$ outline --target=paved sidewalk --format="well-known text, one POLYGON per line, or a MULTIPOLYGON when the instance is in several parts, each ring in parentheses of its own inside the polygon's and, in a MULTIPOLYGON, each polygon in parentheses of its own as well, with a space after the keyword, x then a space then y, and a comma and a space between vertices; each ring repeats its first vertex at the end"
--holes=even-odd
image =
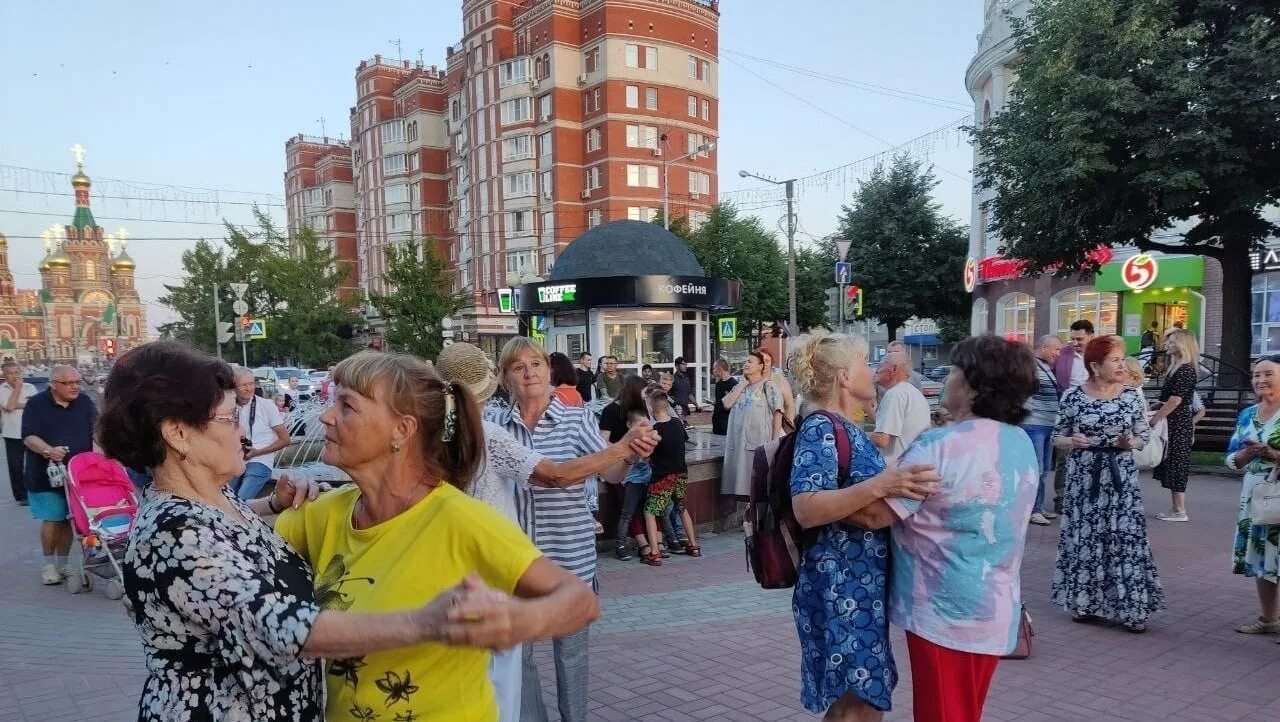
MULTIPOLYGON (((1031 527, 1023 580, 1037 632, 1033 659, 1000 664, 984 720, 1031 722, 1102 720, 1178 722, 1280 719, 1280 647, 1270 639, 1235 634, 1231 627, 1256 613, 1252 583, 1229 573, 1228 560, 1239 482, 1219 477, 1199 477, 1190 485, 1191 524, 1151 523, 1151 537, 1171 608, 1152 622, 1149 634, 1135 637, 1115 628, 1076 625, 1048 603, 1048 592, 1058 527, 1031 527)), ((745 569, 740 535, 723 535, 705 538, 703 559, 677 557, 657 569, 601 557, 605 617, 592 629, 591 719, 666 722, 685 720, 814 720, 798 703, 798 647, 790 612, 790 592, 759 590, 745 569)), ((136 701, 143 675, 137 638, 119 603, 106 600, 99 592, 77 596, 38 584, 39 564, 35 525, 23 509, 0 501, 0 720, 18 722, 124 721, 136 719, 136 701)), ((889 720, 910 720, 910 668, 901 634, 894 633, 902 679, 889 720)), ((1164 509, 1167 496, 1150 480, 1145 487, 1150 513, 1164 509)), ((553 681, 545 647, 540 651, 548 702, 554 708, 553 681)))

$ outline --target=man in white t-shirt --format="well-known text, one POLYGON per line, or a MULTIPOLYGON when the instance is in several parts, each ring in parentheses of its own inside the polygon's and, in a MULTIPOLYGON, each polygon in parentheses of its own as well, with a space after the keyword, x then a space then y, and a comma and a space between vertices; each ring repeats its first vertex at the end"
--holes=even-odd
POLYGON ((899 352, 885 354, 877 372, 877 383, 886 389, 877 410, 875 431, 871 435, 872 440, 880 449, 885 461, 892 466, 906 449, 922 433, 931 427, 930 408, 921 391, 909 382, 911 370, 909 357, 899 352))
POLYGON ((273 401, 255 395, 256 380, 252 370, 238 367, 235 372, 236 394, 236 414, 246 461, 245 473, 229 482, 231 487, 243 501, 256 498, 272 475, 275 452, 290 445, 290 440, 284 417, 273 401))
POLYGON ((3 381, 0 385, 0 430, 3 434, 7 465, 13 497, 20 506, 27 506, 27 492, 25 488, 23 472, 26 449, 23 443, 21 434, 23 410, 28 400, 38 393, 33 385, 23 382, 22 370, 19 364, 11 360, 4 362, 0 369, 3 374, 3 381))

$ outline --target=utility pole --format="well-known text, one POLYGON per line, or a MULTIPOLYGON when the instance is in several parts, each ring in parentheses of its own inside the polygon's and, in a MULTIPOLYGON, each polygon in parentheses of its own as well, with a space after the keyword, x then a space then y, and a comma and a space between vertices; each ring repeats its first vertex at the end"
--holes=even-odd
POLYGON ((791 334, 799 334, 797 311, 796 272, 796 260, 794 240, 795 234, 794 193, 795 180, 786 180, 785 184, 787 215, 788 256, 789 321, 791 334))
POLYGON ((215 324, 215 343, 217 358, 222 361, 222 326, 220 318, 219 299, 219 287, 217 282, 213 283, 213 301, 215 324))

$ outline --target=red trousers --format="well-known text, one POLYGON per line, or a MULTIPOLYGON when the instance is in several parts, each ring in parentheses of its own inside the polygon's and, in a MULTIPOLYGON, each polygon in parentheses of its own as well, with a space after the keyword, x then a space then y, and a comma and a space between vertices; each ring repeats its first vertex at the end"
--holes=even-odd
POLYGON ((937 645, 908 631, 907 637, 912 677, 914 722, 980 722, 986 697, 999 660, 996 656, 957 651, 937 645))

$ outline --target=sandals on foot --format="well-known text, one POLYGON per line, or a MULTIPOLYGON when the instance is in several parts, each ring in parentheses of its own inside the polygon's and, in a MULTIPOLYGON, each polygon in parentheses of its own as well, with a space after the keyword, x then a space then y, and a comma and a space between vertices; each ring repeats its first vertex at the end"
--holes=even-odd
POLYGON ((651 566, 662 566, 662 559, 660 555, 649 552, 645 552, 641 554, 641 563, 651 566))
POLYGON ((1238 633, 1253 635, 1262 634, 1273 634, 1280 633, 1280 621, 1269 621, 1259 618, 1251 622, 1235 627, 1238 633))
POLYGON ((688 556, 693 557, 701 557, 702 555, 701 547, 698 545, 690 544, 686 544, 685 548, 685 552, 688 556))

